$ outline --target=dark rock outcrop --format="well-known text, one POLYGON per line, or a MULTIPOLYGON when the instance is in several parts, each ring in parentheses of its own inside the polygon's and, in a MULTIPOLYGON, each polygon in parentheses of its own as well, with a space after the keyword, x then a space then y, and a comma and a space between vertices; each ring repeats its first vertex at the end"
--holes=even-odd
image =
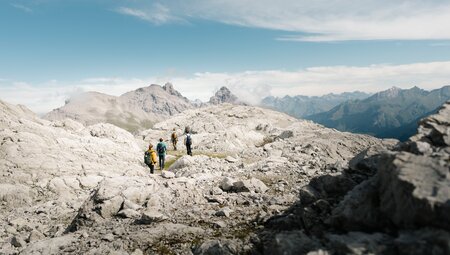
POLYGON ((239 101, 237 97, 226 87, 221 87, 215 94, 214 96, 210 98, 209 103, 215 105, 224 103, 239 104, 239 101))

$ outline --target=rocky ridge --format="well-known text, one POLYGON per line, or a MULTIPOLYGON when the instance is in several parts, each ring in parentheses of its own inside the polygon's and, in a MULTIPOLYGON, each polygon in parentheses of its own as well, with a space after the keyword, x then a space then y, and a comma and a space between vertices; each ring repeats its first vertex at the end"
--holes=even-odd
MULTIPOLYGON (((448 175, 443 180, 443 169, 448 169, 448 143, 449 131, 448 104, 440 114, 423 121, 419 135, 406 144, 397 145, 396 140, 382 140, 363 135, 356 135, 325 128, 309 121, 297 120, 280 113, 255 107, 225 104, 186 111, 145 131, 136 139, 126 131, 108 124, 100 124, 86 127, 77 122, 69 120, 51 122, 40 119, 23 107, 1 103, 0 139, 1 206, 0 253, 47 254, 233 254, 252 253, 275 254, 321 254, 362 253, 391 251, 395 254, 434 248, 436 253, 448 251, 448 229, 435 223, 447 221, 448 175), (174 127, 180 134, 186 125, 193 131, 193 157, 173 154, 176 160, 167 171, 151 176, 143 166, 141 157, 147 143, 169 135, 174 127), (408 171, 407 163, 433 160, 434 179, 417 193, 410 190, 411 185, 427 184, 408 171), (402 196, 380 208, 380 191, 386 191, 386 197, 398 190, 402 196), (402 210, 403 197, 407 199, 406 205, 418 205, 412 217, 397 217, 402 210), (421 208, 431 208, 429 220, 423 220, 421 208), (434 202, 432 207, 420 207, 426 201, 434 202)), ((422 164, 422 171, 430 171, 422 164)))
POLYGON ((68 100, 64 106, 54 110, 44 116, 45 119, 52 120, 63 120, 67 118, 73 119, 86 125, 90 125, 100 123, 109 123, 125 129, 131 132, 141 131, 152 126, 163 119, 181 112, 187 109, 194 108, 195 105, 176 91, 171 83, 167 83, 163 86, 153 85, 128 92, 118 97, 108 95, 96 92, 88 92, 80 94, 68 100))

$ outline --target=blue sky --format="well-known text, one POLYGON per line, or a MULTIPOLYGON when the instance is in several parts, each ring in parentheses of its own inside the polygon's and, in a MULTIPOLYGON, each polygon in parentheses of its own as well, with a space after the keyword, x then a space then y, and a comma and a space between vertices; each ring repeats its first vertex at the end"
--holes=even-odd
POLYGON ((450 31, 445 24, 450 24, 450 3, 446 1, 409 1, 361 0, 313 1, 295 0, 267 1, 234 0, 224 1, 186 0, 146 1, 67 0, 1 0, 0 5, 0 98, 15 103, 24 103, 37 111, 45 111, 57 106, 74 93, 88 89, 118 95, 135 88, 168 81, 191 99, 198 98, 205 100, 220 86, 227 85, 244 97, 251 95, 254 102, 266 95, 303 94, 310 95, 357 90, 373 92, 393 86, 408 87, 416 85, 426 88, 434 88, 450 83, 450 31), (28 97, 14 92, 26 90, 28 97))

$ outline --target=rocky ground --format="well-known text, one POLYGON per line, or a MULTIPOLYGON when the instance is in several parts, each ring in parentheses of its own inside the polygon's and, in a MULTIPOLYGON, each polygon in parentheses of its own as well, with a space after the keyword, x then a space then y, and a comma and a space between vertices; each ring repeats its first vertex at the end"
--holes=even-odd
POLYGON ((51 122, 40 119, 23 107, 10 105, 2 102, 0 106, 0 203, 0 254, 246 254, 367 254, 374 253, 409 254, 416 253, 449 254, 449 164, 450 106, 423 121, 418 135, 405 144, 399 144, 394 140, 381 140, 368 136, 340 132, 306 121, 298 120, 277 112, 249 106, 220 105, 186 111, 154 126, 137 137, 117 127, 107 124, 98 124, 86 127, 72 120, 51 122), (155 143, 159 137, 168 138, 174 127, 180 135, 186 125, 193 130, 194 156, 182 156, 182 152, 170 152, 170 169, 151 176, 143 163, 143 152, 149 142, 155 143))

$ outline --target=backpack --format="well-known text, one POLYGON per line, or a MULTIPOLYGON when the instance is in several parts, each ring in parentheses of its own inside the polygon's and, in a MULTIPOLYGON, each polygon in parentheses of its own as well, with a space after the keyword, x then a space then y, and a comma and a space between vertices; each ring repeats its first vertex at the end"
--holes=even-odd
POLYGON ((163 143, 159 143, 157 146, 158 155, 159 154, 164 154, 166 152, 166 148, 164 144, 163 143))
POLYGON ((186 139, 186 143, 187 145, 191 145, 192 143, 192 139, 190 134, 187 134, 186 139))
POLYGON ((145 153, 144 160, 145 164, 149 165, 150 163, 151 165, 151 155, 147 150, 145 153))
POLYGON ((172 140, 172 141, 176 141, 177 139, 177 135, 175 132, 171 134, 173 135, 171 136, 172 140))

